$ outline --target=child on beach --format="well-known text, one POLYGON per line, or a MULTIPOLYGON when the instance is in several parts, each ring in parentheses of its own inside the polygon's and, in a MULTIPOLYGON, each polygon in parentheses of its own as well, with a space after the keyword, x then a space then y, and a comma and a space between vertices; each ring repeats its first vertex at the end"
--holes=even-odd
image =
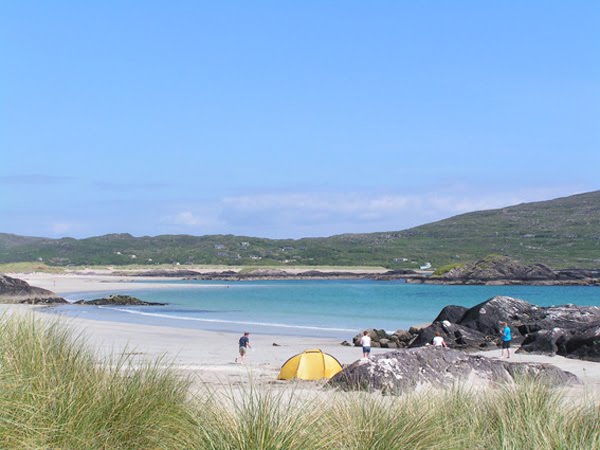
POLYGON ((447 347, 447 345, 444 339, 439 332, 436 332, 434 337, 433 340, 433 346, 436 347, 447 347))
POLYGON ((501 336, 502 346, 501 358, 503 357, 506 350, 506 358, 510 358, 510 343, 512 339, 511 335, 511 331, 506 322, 500 322, 500 332, 501 336))
POLYGON ((244 362, 244 358, 247 352, 247 348, 252 348, 249 341, 249 332, 244 332, 243 336, 239 339, 239 358, 236 358, 235 361, 237 363, 239 362, 243 364, 244 362))
POLYGON ((370 354, 371 348, 371 337, 369 336, 367 331, 364 331, 360 341, 362 347, 363 353, 363 358, 368 359, 370 354))

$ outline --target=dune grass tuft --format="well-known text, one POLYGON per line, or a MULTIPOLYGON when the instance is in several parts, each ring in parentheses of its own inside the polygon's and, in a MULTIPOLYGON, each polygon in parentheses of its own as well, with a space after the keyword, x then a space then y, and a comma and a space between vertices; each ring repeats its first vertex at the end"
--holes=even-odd
POLYGON ((194 443, 193 435, 197 429, 187 397, 188 383, 153 364, 134 369, 126 358, 122 357, 99 366, 94 355, 79 338, 63 326, 43 323, 33 318, 19 318, 11 317, 2 319, 0 326, 0 448, 183 448, 194 443))

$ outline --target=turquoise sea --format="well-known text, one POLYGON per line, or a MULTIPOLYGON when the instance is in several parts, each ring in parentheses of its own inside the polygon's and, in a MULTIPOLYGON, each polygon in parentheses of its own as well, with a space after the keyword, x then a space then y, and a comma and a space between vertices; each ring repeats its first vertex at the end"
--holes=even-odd
MULTIPOLYGON (((238 282, 225 285, 221 282, 193 281, 173 281, 173 288, 148 290, 148 282, 139 282, 139 289, 118 291, 149 301, 166 302, 170 305, 159 307, 83 307, 69 305, 47 309, 51 312, 92 319, 236 332, 248 331, 252 333, 349 339, 364 328, 382 328, 390 331, 432 321, 444 306, 454 304, 470 307, 497 295, 506 295, 544 306, 572 303, 580 305, 600 305, 600 287, 544 286, 448 286, 407 284, 402 281, 387 282, 364 280, 340 281, 270 281, 238 282), (178 287, 184 283, 193 287, 178 287)), ((68 300, 101 298, 104 294, 88 292, 69 295, 68 300)))

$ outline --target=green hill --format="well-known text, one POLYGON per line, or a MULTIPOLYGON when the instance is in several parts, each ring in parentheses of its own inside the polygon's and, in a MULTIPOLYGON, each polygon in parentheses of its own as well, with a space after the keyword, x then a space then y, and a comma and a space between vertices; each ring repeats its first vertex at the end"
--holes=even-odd
POLYGON ((493 253, 504 254, 528 263, 542 262, 555 268, 573 267, 590 268, 600 267, 600 190, 553 200, 523 204, 499 209, 469 213, 402 231, 362 234, 346 234, 323 238, 311 238, 278 240, 228 235, 195 236, 185 235, 164 235, 153 237, 134 237, 128 234, 113 234, 83 239, 64 238, 53 239, 0 234, 0 262, 41 261, 53 265, 197 264, 254 265, 326 265, 383 266, 391 268, 415 267, 427 261, 438 267, 442 265, 469 261, 493 253))

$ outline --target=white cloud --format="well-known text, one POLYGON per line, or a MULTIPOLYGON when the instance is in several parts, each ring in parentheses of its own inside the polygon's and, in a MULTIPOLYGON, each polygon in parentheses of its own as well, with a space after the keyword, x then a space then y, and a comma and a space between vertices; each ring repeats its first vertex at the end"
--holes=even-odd
POLYGON ((52 234, 55 235, 62 235, 67 232, 71 231, 76 228, 76 225, 71 223, 65 222, 55 222, 51 224, 50 225, 50 229, 52 234))
POLYGON ((189 210, 185 210, 175 214, 163 217, 161 221, 168 224, 177 225, 188 227, 212 227, 217 226, 219 222, 215 216, 211 213, 202 213, 204 214, 195 213, 189 210))
POLYGON ((287 237, 316 236, 344 233, 401 230, 463 213, 505 207, 525 202, 545 200, 572 193, 561 188, 536 189, 524 189, 501 192, 489 189, 470 189, 464 186, 432 186, 425 192, 333 192, 329 191, 315 192, 263 192, 226 197, 221 201, 220 212, 221 225, 231 232, 253 235, 287 237))
POLYGON ((574 190, 557 187, 507 190, 495 189, 495 186, 475 188, 463 185, 432 185, 419 191, 369 191, 349 190, 345 192, 330 190, 313 191, 309 190, 245 192, 239 195, 231 195, 196 203, 190 203, 170 206, 171 213, 161 218, 163 233, 187 232, 195 234, 234 234, 266 237, 295 238, 313 236, 327 236, 335 234, 401 230, 468 212, 505 207, 524 202, 544 200, 572 194, 574 190))

